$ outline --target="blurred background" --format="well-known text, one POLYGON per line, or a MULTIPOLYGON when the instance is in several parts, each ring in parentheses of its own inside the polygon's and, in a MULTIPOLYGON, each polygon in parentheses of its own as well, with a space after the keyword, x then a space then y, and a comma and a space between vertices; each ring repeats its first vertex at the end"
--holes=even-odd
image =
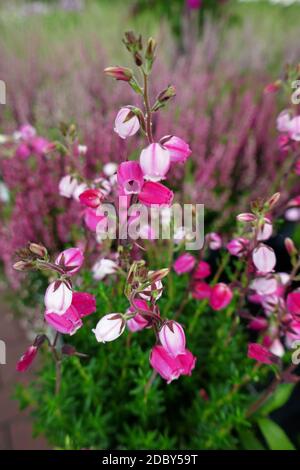
MULTIPOLYGON (((153 94, 172 81, 178 90, 176 101, 169 109, 156 118, 154 131, 160 135, 166 134, 170 128, 191 143, 197 185, 189 185, 189 178, 182 189, 206 205, 209 212, 207 222, 223 228, 230 223, 232 204, 237 212, 243 210, 251 199, 264 193, 274 178, 282 157, 276 142, 276 116, 285 104, 263 93, 265 86, 284 74, 286 65, 299 62, 300 53, 299 29, 300 19, 300 1, 284 0, 260 1, 192 0, 53 0, 28 1, 0 0, 0 79, 6 83, 6 105, 0 105, 0 135, 11 134, 24 123, 30 123, 49 140, 57 138, 57 127, 60 122, 75 122, 80 129, 82 141, 88 146, 86 173, 96 173, 105 162, 122 160, 128 148, 111 134, 112 125, 117 108, 133 99, 131 93, 120 86, 113 86, 103 75, 102 71, 107 65, 128 64, 128 57, 120 42, 124 31, 131 29, 156 38, 159 44, 159 57, 154 74, 153 94), (216 224, 216 212, 223 214, 216 224)), ((58 198, 54 191, 63 169, 59 161, 37 161, 34 168, 2 155, 0 159, 0 235, 1 289, 0 338, 7 344, 7 365, 0 365, 0 449, 15 448, 46 448, 45 440, 31 440, 31 425, 28 417, 20 413, 11 398, 16 380, 15 363, 25 348, 36 321, 36 313, 25 295, 29 292, 14 274, 11 267, 14 251, 29 240, 37 239, 51 250, 58 250, 71 240, 66 237, 77 219, 76 208, 68 207, 68 218, 61 221, 58 198), (44 184, 35 186, 36 173, 44 184), (25 310, 26 316, 15 314, 25 310)), ((174 177, 175 185, 183 180, 180 170, 174 177)), ((129 150, 137 146, 134 138, 129 144, 129 150)), ((289 424, 292 433, 295 424, 292 420, 289 424)), ((285 419, 289 419, 289 412, 285 412, 285 419)))

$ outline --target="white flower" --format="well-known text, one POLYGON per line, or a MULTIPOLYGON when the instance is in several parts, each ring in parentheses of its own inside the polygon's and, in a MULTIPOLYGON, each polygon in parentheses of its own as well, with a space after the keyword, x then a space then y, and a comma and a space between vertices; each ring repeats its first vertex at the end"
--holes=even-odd
POLYGON ((121 313, 111 313, 101 318, 96 327, 93 331, 96 337, 96 340, 103 343, 107 342, 112 341, 118 338, 124 331, 126 323, 121 313))
POLYGON ((108 275, 111 274, 115 273, 118 268, 118 267, 117 263, 112 260, 103 258, 104 259, 101 259, 95 263, 92 269, 94 279, 97 280, 101 280, 108 275))

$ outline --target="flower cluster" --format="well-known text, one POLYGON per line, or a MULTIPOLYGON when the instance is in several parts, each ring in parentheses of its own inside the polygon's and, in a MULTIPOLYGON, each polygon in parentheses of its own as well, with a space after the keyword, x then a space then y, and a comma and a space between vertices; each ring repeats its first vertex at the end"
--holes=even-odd
MULTIPOLYGON (((72 283, 72 278, 80 269, 84 261, 84 256, 82 252, 79 248, 69 248, 60 253, 53 262, 50 259, 47 251, 44 246, 34 243, 30 243, 27 248, 18 251, 17 254, 19 259, 14 265, 14 269, 24 272, 24 271, 39 270, 46 272, 52 280, 46 290, 44 298, 45 307, 44 318, 45 322, 58 333, 73 335, 77 330, 83 326, 82 319, 96 311, 96 302, 94 296, 86 292, 78 292, 73 290, 72 283)), ((17 366, 18 370, 23 371, 27 369, 35 357, 38 349, 46 338, 51 348, 53 346, 47 336, 43 334, 43 341, 41 341, 39 335, 33 345, 29 347, 25 354, 20 360, 17 366)))

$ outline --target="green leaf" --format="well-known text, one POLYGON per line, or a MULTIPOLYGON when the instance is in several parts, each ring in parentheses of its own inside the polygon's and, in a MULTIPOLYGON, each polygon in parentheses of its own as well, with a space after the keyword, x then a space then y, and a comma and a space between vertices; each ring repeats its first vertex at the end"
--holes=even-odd
POLYGON ((259 418, 257 421, 259 427, 268 445, 271 450, 295 450, 295 448, 283 430, 273 421, 267 418, 259 418))
POLYGON ((273 394, 260 409, 260 415, 266 416, 268 415, 273 411, 281 407, 286 403, 290 396, 293 390, 294 386, 294 384, 286 383, 279 385, 276 390, 273 394))
POLYGON ((249 430, 242 430, 238 432, 240 433, 239 434, 242 445, 245 450, 265 450, 264 446, 261 444, 253 432, 249 430))

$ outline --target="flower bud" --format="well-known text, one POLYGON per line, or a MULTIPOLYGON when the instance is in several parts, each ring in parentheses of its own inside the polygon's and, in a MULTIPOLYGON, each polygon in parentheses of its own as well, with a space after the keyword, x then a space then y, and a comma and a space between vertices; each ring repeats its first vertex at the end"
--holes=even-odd
POLYGON ((82 251, 78 248, 69 248, 60 253, 58 257, 56 258, 55 263, 55 264, 60 266, 66 271, 68 275, 72 275, 78 272, 80 269, 84 261, 84 256, 82 251))
POLYGON ((171 356, 175 357, 180 354, 184 354, 185 350, 186 340, 184 331, 181 325, 174 321, 167 321, 162 327, 159 333, 159 339, 161 343, 164 348, 171 356))
POLYGON ((70 306, 72 302, 72 290, 67 286, 65 282, 59 281, 53 281, 48 287, 46 291, 44 300, 46 308, 46 310, 61 315, 65 313, 70 306))
POLYGON ((166 148, 169 151, 170 155, 171 163, 184 163, 191 154, 191 150, 189 146, 185 141, 178 137, 174 136, 167 136, 161 139, 161 143, 165 149, 166 148))
MULTIPOLYGON (((135 316, 127 321, 127 325, 128 329, 132 332, 136 332, 141 330, 145 328, 149 325, 149 320, 152 318, 144 317, 141 313, 137 313, 135 316)), ((132 306, 128 309, 126 313, 133 313, 140 310, 151 313, 151 310, 148 305, 146 301, 141 299, 135 299, 134 302, 134 306, 132 306)))
POLYGON ((148 60, 153 61, 156 48, 157 44, 155 40, 151 37, 148 41, 146 50, 145 54, 145 58, 148 60))
POLYGON ((170 165, 170 155, 169 151, 163 148, 160 144, 156 143, 151 143, 146 149, 142 150, 140 157, 140 165, 146 180, 155 181, 159 181, 166 178, 165 176, 169 169, 170 165))
POLYGON ((132 136, 137 133, 140 127, 140 123, 138 117, 134 114, 132 112, 128 107, 122 107, 119 111, 116 117, 115 122, 115 126, 114 130, 122 139, 126 139, 127 137, 132 136))
POLYGON ((18 362, 16 368, 17 371, 21 372, 25 372, 30 366, 34 360, 36 356, 38 351, 38 347, 33 345, 31 345, 21 357, 18 362))
POLYGON ((118 313, 114 313, 103 316, 97 325, 96 329, 92 330, 95 334, 97 342, 107 342, 112 341, 118 338, 124 331, 126 322, 125 321, 122 314, 118 313))
POLYGON ((261 243, 253 250, 252 255, 252 259, 256 269, 262 273, 267 273, 273 271, 274 268, 276 263, 276 257, 273 249, 265 244, 261 243))
POLYGON ((212 232, 208 234, 207 233, 206 238, 207 242, 210 249, 213 250, 217 250, 221 248, 222 244, 222 240, 219 234, 215 233, 216 232, 212 232))
POLYGON ((25 261, 21 260, 13 264, 13 267, 15 270, 23 272, 28 271, 35 268, 33 267, 35 267, 33 263, 29 261, 25 261))
POLYGON ((248 357, 257 361, 264 364, 275 364, 278 362, 278 358, 273 354, 265 347, 260 344, 256 343, 249 343, 248 346, 248 357))
POLYGON ((256 216, 254 214, 250 213, 242 213, 238 215, 237 215, 236 219, 241 222, 252 222, 256 220, 256 216))
POLYGON ((131 69, 124 67, 117 66, 115 67, 108 67, 104 69, 104 73, 108 76, 109 76, 118 80, 129 82, 133 77, 133 73, 131 69))
POLYGON ((277 203, 279 201, 280 197, 281 196, 279 192, 278 192, 274 194, 268 199, 267 204, 268 205, 270 209, 274 207, 277 203))
POLYGON ((40 258, 44 258, 47 254, 47 249, 42 245, 34 243, 30 243, 29 246, 29 250, 34 254, 40 257, 40 258))
POLYGON ((175 272, 179 275, 189 272, 194 268, 196 262, 195 257, 188 253, 185 253, 183 254, 177 258, 173 265, 173 268, 175 272))
POLYGON ((200 261, 197 266, 194 273, 193 274, 193 279, 197 280, 206 278, 207 277, 211 275, 211 269, 210 265, 206 262, 204 261, 200 261))
POLYGON ((233 295, 232 290, 226 284, 222 283, 219 283, 212 287, 210 298, 210 306, 215 310, 220 310, 228 306, 232 299, 233 295))
POLYGON ((194 299, 200 300, 209 299, 211 294, 211 289, 210 285, 205 282, 199 281, 195 283, 192 288, 192 295, 194 299))
POLYGON ((247 251, 247 248, 249 244, 249 240, 241 237, 237 237, 239 238, 233 239, 226 245, 227 249, 231 255, 239 257, 243 256, 247 251))
POLYGON ((148 281, 152 283, 155 282, 160 281, 169 274, 170 271, 169 268, 162 268, 162 269, 155 271, 152 272, 148 274, 148 281))
POLYGON ((101 203, 104 198, 104 194, 98 189, 88 189, 86 190, 80 194, 79 199, 82 204, 88 207, 90 207, 96 209, 101 203))
POLYGON ((171 98, 176 96, 176 90, 174 86, 170 85, 170 86, 161 92, 158 96, 154 105, 153 106, 152 111, 155 112, 166 105, 166 104, 171 98))
POLYGON ((292 256, 296 254, 297 254, 297 250, 292 239, 288 237, 286 239, 285 237, 284 244, 286 249, 289 255, 292 256))

